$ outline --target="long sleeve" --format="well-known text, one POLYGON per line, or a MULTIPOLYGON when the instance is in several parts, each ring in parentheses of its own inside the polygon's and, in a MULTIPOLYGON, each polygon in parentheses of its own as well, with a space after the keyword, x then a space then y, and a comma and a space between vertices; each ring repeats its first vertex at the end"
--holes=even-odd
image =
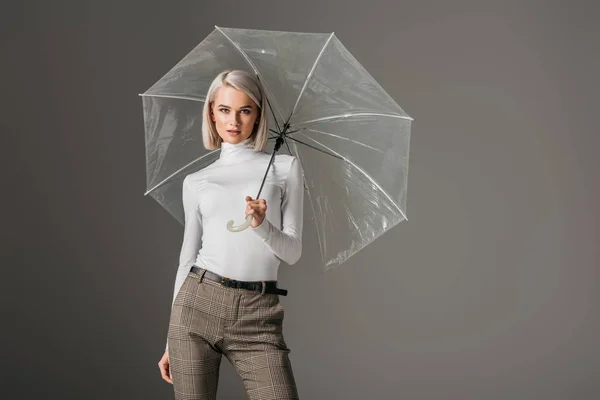
POLYGON ((295 264, 300 258, 302 250, 303 208, 304 195, 303 172, 302 168, 297 158, 293 158, 291 162, 290 169, 286 178, 286 183, 281 205, 282 221, 282 228, 281 230, 276 227, 265 217, 262 222, 257 228, 251 228, 256 234, 260 236, 276 256, 290 265, 295 264))
MULTIPOLYGON (((199 210, 195 193, 191 187, 187 176, 182 183, 182 200, 185 218, 185 222, 183 240, 179 260, 179 264, 176 275, 172 305, 191 268, 195 261, 202 244, 201 242, 203 230, 201 214, 199 210)), ((166 347, 168 349, 168 340, 166 347)))

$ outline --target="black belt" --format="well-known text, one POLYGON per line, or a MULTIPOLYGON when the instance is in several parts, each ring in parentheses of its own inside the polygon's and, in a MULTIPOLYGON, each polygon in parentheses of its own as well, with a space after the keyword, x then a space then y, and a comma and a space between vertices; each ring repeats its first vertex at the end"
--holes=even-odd
MULTIPOLYGON (((204 278, 220 283, 224 286, 234 288, 241 288, 256 291, 263 293, 286 295, 288 290, 277 288, 277 281, 243 281, 235 280, 221 276, 209 270, 205 270, 204 274, 204 278)), ((191 272, 198 274, 202 274, 202 268, 195 265, 191 267, 191 272)))

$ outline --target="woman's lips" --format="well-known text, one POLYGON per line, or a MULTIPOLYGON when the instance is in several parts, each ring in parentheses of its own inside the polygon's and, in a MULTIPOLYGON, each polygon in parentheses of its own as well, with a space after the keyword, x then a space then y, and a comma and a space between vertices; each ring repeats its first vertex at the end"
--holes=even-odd
POLYGON ((227 130, 227 131, 230 135, 235 136, 241 133, 241 131, 231 130, 227 130))

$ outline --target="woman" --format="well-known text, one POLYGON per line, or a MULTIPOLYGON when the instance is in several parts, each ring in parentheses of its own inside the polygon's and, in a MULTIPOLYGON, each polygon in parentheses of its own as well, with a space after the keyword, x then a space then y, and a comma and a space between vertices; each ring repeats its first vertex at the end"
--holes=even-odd
POLYGON ((297 399, 298 395, 282 329, 285 310, 279 300, 279 294, 285 294, 285 290, 277 288, 277 272, 281 259, 291 265, 299 260, 302 249, 303 206, 303 173, 299 160, 283 153, 275 157, 264 185, 261 199, 254 199, 247 193, 257 193, 271 156, 263 151, 268 137, 266 99, 259 81, 252 74, 239 70, 228 70, 219 74, 210 86, 204 107, 202 132, 204 145, 209 150, 220 148, 220 158, 209 166, 184 178, 182 191, 185 220, 185 229, 176 279, 166 349, 159 365, 163 379, 173 384, 176 399, 192 398, 216 399, 220 362, 224 354, 242 378, 249 399, 297 399), (245 205, 247 215, 253 215, 251 226, 242 232, 230 232, 226 226, 229 220, 241 221, 241 211, 245 205))

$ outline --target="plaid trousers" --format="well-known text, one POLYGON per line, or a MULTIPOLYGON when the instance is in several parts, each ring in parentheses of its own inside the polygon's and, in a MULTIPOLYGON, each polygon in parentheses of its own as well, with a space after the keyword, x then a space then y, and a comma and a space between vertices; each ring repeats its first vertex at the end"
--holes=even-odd
POLYGON ((269 400, 298 399, 297 388, 288 354, 291 350, 287 346, 283 337, 284 308, 279 299, 279 295, 223 286, 219 283, 203 278, 205 269, 198 273, 189 273, 174 301, 169 322, 168 337, 169 359, 174 391, 176 400, 216 400, 220 363, 224 354, 242 379, 249 400, 269 400))

